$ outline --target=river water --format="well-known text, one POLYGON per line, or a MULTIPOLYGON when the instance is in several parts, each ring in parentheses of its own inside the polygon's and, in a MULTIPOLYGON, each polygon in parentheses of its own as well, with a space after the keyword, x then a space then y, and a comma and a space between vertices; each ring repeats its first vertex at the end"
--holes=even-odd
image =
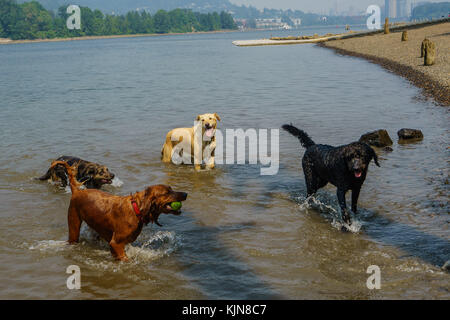
MULTIPOLYGON (((238 48, 232 45, 232 40, 266 38, 283 32, 260 32, 162 36, 0 46, 0 260, 0 298, 5 299, 203 299, 229 298, 242 299, 376 299, 449 298, 449 275, 439 268, 450 258, 449 177, 449 111, 421 98, 420 91, 401 78, 363 60, 336 55, 333 51, 312 45, 276 46, 238 48), (291 122, 308 132, 317 143, 340 145, 357 140, 362 133, 381 128, 387 129, 394 141, 393 152, 377 150, 381 167, 371 164, 359 201, 360 210, 353 232, 340 232, 335 187, 327 186, 313 199, 306 200, 301 158, 304 151, 293 137, 282 131, 279 136, 279 169, 276 175, 260 175, 260 165, 218 165, 215 170, 196 172, 189 166, 166 165, 160 162, 160 151, 166 134, 171 128, 192 126, 196 114, 216 112, 221 116, 220 129, 279 129, 282 124, 291 122), (71 194, 53 185, 32 179, 46 172, 51 161, 63 153, 107 165, 117 176, 113 185, 103 188, 112 193, 125 195, 153 184, 164 183, 189 194, 181 216, 161 216, 162 227, 147 225, 136 242, 127 247, 130 263, 118 263, 112 259, 107 244, 86 227, 82 229, 80 245, 67 246, 67 209, 71 194), (402 127, 420 128, 424 134, 424 141, 399 146, 396 133, 402 127), (79 265, 81 272, 81 290, 69 290, 66 286, 68 265, 79 265), (369 265, 378 265, 381 273, 381 289, 369 290, 366 285, 369 265)), ((307 34, 343 31, 310 29, 307 34)))

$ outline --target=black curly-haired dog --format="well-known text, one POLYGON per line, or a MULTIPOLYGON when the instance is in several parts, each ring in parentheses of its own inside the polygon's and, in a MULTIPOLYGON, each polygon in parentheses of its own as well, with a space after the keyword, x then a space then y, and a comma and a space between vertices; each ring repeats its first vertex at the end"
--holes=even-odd
POLYGON ((345 195, 348 190, 352 190, 352 212, 357 213, 357 203, 361 188, 367 174, 369 162, 373 159, 376 165, 379 166, 378 159, 375 152, 369 145, 359 142, 355 142, 345 145, 336 147, 314 143, 307 133, 291 125, 286 124, 281 127, 299 139, 301 144, 306 150, 302 160, 302 165, 304 173, 307 190, 307 196, 311 196, 319 189, 323 187, 329 182, 337 187, 337 198, 342 211, 342 218, 347 224, 351 225, 350 217, 347 211, 345 195))
MULTIPOLYGON (((77 166, 77 174, 76 179, 84 184, 89 189, 100 189, 103 184, 111 184, 115 175, 109 171, 109 170, 106 166, 84 160, 76 157, 68 156, 62 156, 55 160, 67 162, 71 166, 77 166)), ((53 181, 60 181, 62 188, 66 187, 68 182, 67 173, 66 169, 61 165, 52 167, 42 176, 36 179, 43 181, 51 179, 53 181)))

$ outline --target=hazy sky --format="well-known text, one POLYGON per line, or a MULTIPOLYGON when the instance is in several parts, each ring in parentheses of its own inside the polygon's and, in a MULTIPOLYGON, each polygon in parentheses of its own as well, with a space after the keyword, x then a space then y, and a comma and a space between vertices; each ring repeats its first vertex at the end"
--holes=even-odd
MULTIPOLYGON (((335 7, 337 2, 338 11, 348 10, 352 5, 357 10, 362 11, 366 9, 369 5, 374 4, 380 5, 384 4, 385 0, 230 0, 230 2, 240 5, 242 4, 251 5, 260 9, 265 8, 298 9, 307 12, 328 13, 330 9, 335 7)), ((449 0, 428 0, 430 2, 444 2, 449 0)), ((427 0, 411 0, 414 2, 427 1, 427 0)))

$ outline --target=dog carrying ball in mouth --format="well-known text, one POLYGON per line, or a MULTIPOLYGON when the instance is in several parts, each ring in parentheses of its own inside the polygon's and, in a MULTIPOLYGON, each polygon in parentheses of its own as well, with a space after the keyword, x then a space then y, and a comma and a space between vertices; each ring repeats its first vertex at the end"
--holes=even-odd
POLYGON ((128 196, 120 196, 94 189, 79 189, 83 184, 76 180, 77 170, 76 166, 71 166, 65 161, 54 161, 51 167, 62 166, 67 170, 71 191, 71 198, 68 211, 69 244, 79 243, 80 230, 81 224, 85 223, 99 234, 99 236, 109 243, 112 255, 118 260, 125 261, 129 260, 125 252, 125 245, 134 242, 142 231, 143 226, 149 223, 154 223, 160 226, 158 219, 161 214, 171 214, 180 216, 181 202, 187 200, 187 193, 174 191, 169 185, 153 185, 128 196))

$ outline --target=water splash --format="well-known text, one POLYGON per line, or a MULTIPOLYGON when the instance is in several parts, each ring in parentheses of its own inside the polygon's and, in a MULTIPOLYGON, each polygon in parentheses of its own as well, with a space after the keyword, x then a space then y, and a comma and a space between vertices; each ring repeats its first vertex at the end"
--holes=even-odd
POLYGON ((323 217, 331 222, 331 226, 339 230, 344 229, 353 233, 357 233, 361 230, 363 226, 363 222, 357 218, 355 216, 350 210, 349 213, 353 224, 349 225, 343 221, 340 213, 340 209, 337 203, 331 199, 329 195, 320 193, 320 194, 313 195, 305 198, 304 196, 296 196, 294 199, 299 206, 300 210, 308 212, 309 209, 317 210, 323 217))
POLYGON ((96 232, 83 224, 80 234, 80 242, 75 245, 69 245, 67 241, 59 240, 45 240, 37 241, 30 245, 24 242, 23 247, 44 253, 58 253, 71 250, 71 254, 74 260, 79 260, 83 263, 97 269, 108 270, 115 272, 122 270, 124 268, 128 269, 130 265, 137 265, 146 264, 169 255, 178 249, 180 245, 180 238, 172 231, 161 231, 145 230, 148 232, 143 232, 135 242, 126 246, 125 250, 130 262, 124 263, 119 263, 112 258, 108 243, 101 238, 96 232))
POLYGON ((111 186, 118 188, 122 186, 124 184, 123 181, 122 181, 117 177, 115 176, 112 181, 111 186))
POLYGON ((42 252, 50 251, 55 252, 66 250, 69 248, 67 241, 57 240, 40 240, 42 241, 38 241, 31 245, 23 244, 28 247, 29 250, 38 250, 42 252))

